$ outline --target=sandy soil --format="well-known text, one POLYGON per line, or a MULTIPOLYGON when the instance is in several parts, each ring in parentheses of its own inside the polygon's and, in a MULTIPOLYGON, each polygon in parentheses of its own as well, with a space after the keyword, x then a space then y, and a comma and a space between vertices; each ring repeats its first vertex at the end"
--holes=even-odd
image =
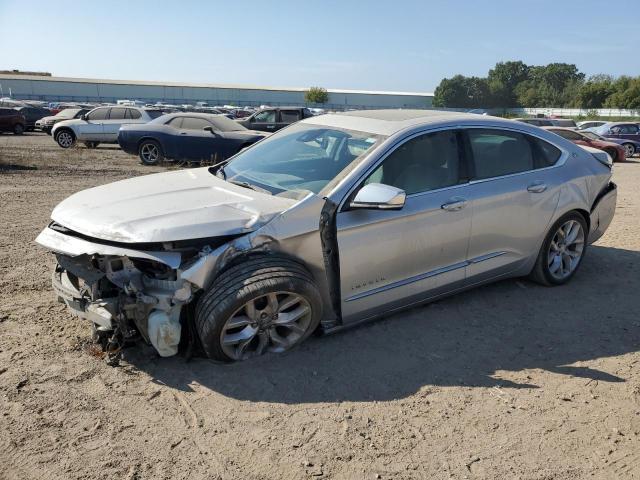
POLYGON ((297 479, 301 478, 364 479, 452 478, 523 479, 640 478, 640 160, 615 165, 619 196, 616 217, 607 234, 589 251, 581 270, 570 286, 546 289, 521 279, 487 286, 338 335, 313 339, 291 353, 225 366, 205 360, 159 359, 149 347, 128 349, 122 367, 111 368, 85 351, 90 329, 54 301, 50 286, 51 256, 33 243, 55 204, 76 190, 162 169, 146 167, 114 148, 61 150, 45 135, 0 135, 0 479, 153 479, 297 479))

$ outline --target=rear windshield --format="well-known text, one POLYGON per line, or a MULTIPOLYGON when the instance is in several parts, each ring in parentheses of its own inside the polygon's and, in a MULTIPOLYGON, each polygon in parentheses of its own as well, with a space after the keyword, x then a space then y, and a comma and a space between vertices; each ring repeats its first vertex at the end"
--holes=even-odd
POLYGON ((223 115, 221 115, 210 118, 210 121, 215 124, 216 128, 221 131, 243 131, 247 130, 245 127, 223 115))
POLYGON ((163 112, 160 110, 146 110, 146 113, 151 117, 149 118, 155 119, 163 115, 163 112))

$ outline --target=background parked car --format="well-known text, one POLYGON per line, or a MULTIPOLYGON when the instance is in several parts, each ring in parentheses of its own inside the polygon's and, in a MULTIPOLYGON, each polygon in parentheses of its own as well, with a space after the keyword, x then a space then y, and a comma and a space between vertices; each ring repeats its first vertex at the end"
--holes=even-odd
POLYGON ((176 113, 164 115, 146 124, 140 125, 126 125, 119 128, 118 143, 125 152, 139 156, 142 163, 149 165, 159 163, 165 159, 198 161, 211 160, 218 162, 228 158, 244 148, 267 136, 265 132, 251 131, 222 115, 190 113, 176 113))
POLYGON ((626 158, 632 157, 635 153, 640 153, 640 149, 636 146, 640 140, 640 127, 637 123, 627 122, 608 122, 601 126, 588 130, 608 139, 620 140, 626 151, 626 158))
POLYGON ((46 116, 51 115, 51 111, 46 108, 35 106, 25 106, 23 107, 16 107, 15 109, 21 114, 25 117, 25 130, 30 131, 35 130, 35 125, 36 121, 46 116))
POLYGON ((56 114, 52 116, 47 116, 40 119, 35 122, 35 126, 36 130, 40 130, 50 135, 53 126, 59 122, 72 119, 76 119, 89 112, 91 110, 84 108, 66 108, 61 110, 56 114))
POLYGON ((119 129, 124 124, 139 124, 146 123, 162 115, 162 111, 133 107, 103 106, 94 109, 79 118, 60 122, 54 125, 51 132, 56 142, 63 148, 68 148, 72 146, 78 141, 83 141, 88 148, 95 148, 100 143, 117 143, 119 129))
POLYGON ((583 130, 591 128, 598 127, 608 122, 604 121, 595 121, 589 120, 591 121, 585 121, 577 122, 577 129, 579 130, 583 130))
POLYGON ((559 127, 542 127, 578 145, 587 146, 608 152, 614 162, 624 160, 626 157, 626 151, 624 147, 618 144, 609 141, 591 132, 579 132, 569 128, 559 127))
POLYGON ((0 108, 0 132, 12 132, 18 135, 22 134, 25 130, 26 120, 24 116, 19 112, 13 108, 0 108))
POLYGON ((271 132, 276 131, 286 126, 306 118, 314 116, 308 108, 298 107, 280 107, 278 108, 267 108, 259 110, 250 116, 244 119, 235 121, 247 128, 253 130, 257 130, 271 132))
POLYGON ((522 122, 541 127, 549 126, 553 126, 575 128, 576 126, 575 122, 571 119, 551 118, 515 118, 514 120, 522 122))

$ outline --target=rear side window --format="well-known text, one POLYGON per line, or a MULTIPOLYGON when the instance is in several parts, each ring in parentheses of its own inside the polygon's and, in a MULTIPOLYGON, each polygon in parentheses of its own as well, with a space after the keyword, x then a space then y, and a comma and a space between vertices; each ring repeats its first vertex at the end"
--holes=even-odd
POLYGON ((176 117, 170 120, 171 121, 166 122, 166 125, 168 125, 174 128, 180 129, 182 123, 183 117, 176 117))
POLYGON ((469 129, 467 133, 472 153, 476 179, 483 179, 502 176, 550 166, 556 163, 561 154, 560 150, 547 142, 534 137, 517 132, 487 129, 469 129))
POLYGON ((108 118, 109 108, 99 108, 92 111, 87 115, 87 119, 90 120, 104 120, 108 118))
POLYGON ((296 122, 300 120, 300 111, 298 110, 281 110, 280 112, 281 118, 281 122, 286 123, 292 123, 296 122))
POLYGON ((125 119, 126 111, 128 109, 122 108, 112 108, 110 114, 109 119, 114 120, 123 120, 125 119))
POLYGON ((141 114, 138 110, 132 109, 127 109, 127 113, 126 118, 131 119, 139 119, 141 118, 141 114))
POLYGON ((207 120, 199 118, 189 117, 184 117, 181 128, 189 130, 201 130, 205 127, 211 125, 207 120))

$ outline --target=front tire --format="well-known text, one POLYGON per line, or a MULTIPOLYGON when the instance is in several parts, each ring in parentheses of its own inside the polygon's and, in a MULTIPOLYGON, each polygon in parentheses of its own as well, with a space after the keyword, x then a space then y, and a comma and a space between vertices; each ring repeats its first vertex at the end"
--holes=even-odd
POLYGON ((16 135, 21 135, 24 133, 25 129, 24 125, 20 124, 16 124, 13 129, 13 133, 16 135))
POLYGON ((73 147, 76 141, 76 138, 72 131, 67 129, 65 129, 60 131, 56 132, 55 136, 55 140, 59 146, 66 149, 73 147))
POLYGON ((195 323, 204 351, 209 358, 228 362, 243 360, 270 352, 279 353, 290 349, 304 341, 318 326, 322 312, 322 303, 320 295, 311 275, 302 264, 286 258, 274 255, 249 258, 225 271, 217 277, 196 304, 195 323))
POLYGON ((154 140, 145 140, 140 143, 138 151, 141 162, 145 165, 155 165, 160 163, 164 160, 164 156, 162 148, 158 142, 154 140))
POLYGON ((631 158, 635 153, 635 147, 634 145, 629 143, 626 143, 622 145, 625 150, 625 154, 626 158, 631 158))
POLYGON ((563 216, 553 224, 544 240, 534 267, 530 275, 535 282, 548 286, 554 286, 566 284, 575 274, 581 264, 587 250, 588 227, 584 218, 580 213, 573 211, 563 216))
POLYGON ((99 144, 99 142, 93 141, 88 141, 83 143, 88 149, 96 149, 99 144))

